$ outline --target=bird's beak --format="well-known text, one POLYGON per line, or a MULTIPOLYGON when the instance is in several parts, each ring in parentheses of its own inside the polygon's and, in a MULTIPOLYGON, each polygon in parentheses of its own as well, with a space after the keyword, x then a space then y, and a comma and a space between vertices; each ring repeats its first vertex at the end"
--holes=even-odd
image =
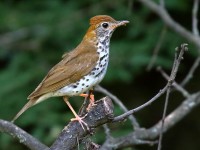
POLYGON ((124 21, 118 21, 114 24, 113 25, 113 29, 118 28, 116 27, 124 26, 128 23, 130 22, 126 20, 122 20, 124 21))

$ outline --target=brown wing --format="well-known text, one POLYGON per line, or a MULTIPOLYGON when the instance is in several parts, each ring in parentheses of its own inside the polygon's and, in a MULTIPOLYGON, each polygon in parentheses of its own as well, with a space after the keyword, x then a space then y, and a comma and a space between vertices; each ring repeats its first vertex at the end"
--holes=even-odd
POLYGON ((38 97, 44 94, 55 91, 65 86, 75 82, 82 78, 84 76, 88 74, 95 66, 98 59, 98 55, 96 51, 95 47, 88 43, 89 44, 80 44, 76 49, 69 53, 64 55, 62 61, 61 61, 51 69, 43 80, 35 90, 29 95, 28 99, 32 99, 33 98, 38 97))

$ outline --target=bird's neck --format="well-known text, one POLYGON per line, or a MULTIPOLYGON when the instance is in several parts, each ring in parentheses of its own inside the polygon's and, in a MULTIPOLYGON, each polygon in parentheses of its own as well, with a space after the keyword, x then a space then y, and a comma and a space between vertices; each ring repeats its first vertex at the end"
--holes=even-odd
POLYGON ((102 34, 99 32, 93 29, 95 27, 91 26, 88 30, 83 39, 83 41, 87 41, 87 43, 91 43, 93 45, 97 46, 96 49, 97 47, 97 52, 101 58, 101 55, 104 55, 105 53, 109 55, 110 37, 111 38, 113 31, 102 34))
POLYGON ((96 45, 97 43, 97 37, 96 33, 94 29, 93 30, 91 26, 86 33, 83 39, 83 41, 87 41, 88 42, 96 45))

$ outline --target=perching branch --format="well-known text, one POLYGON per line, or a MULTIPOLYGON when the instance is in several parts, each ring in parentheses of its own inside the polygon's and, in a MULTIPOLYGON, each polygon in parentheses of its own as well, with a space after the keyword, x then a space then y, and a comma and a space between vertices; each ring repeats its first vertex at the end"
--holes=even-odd
MULTIPOLYGON (((81 142, 86 136, 91 134, 92 133, 91 131, 83 130, 79 122, 75 121, 71 122, 66 126, 58 137, 57 139, 50 148, 50 150, 67 150, 76 149, 78 145, 78 142, 82 143, 81 142)), ((106 97, 95 102, 96 105, 89 111, 83 121, 88 124, 88 127, 92 130, 101 125, 111 121, 113 118, 113 105, 111 100, 107 97, 106 97)))

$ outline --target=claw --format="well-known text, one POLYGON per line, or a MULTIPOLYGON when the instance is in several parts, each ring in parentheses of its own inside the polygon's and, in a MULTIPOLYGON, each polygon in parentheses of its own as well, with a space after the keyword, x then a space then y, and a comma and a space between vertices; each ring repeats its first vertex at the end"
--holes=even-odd
POLYGON ((78 121, 83 129, 85 131, 84 125, 86 127, 88 131, 90 130, 88 124, 83 121, 84 120, 81 120, 85 118, 87 114, 83 117, 79 117, 77 114, 76 118, 72 118, 71 121, 78 121))

